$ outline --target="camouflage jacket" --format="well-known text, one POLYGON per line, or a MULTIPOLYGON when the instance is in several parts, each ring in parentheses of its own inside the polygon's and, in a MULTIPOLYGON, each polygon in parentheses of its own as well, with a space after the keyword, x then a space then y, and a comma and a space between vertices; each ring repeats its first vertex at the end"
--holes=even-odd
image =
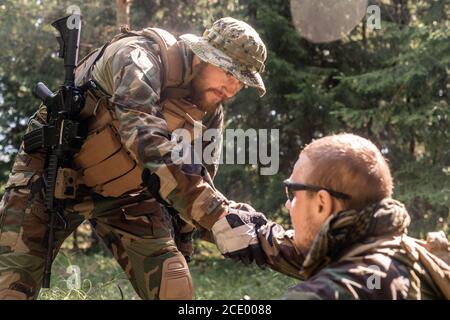
MULTIPOLYGON (((198 222, 201 226, 209 229, 226 206, 227 199, 209 183, 202 165, 177 163, 171 162, 171 152, 176 144, 176 140, 171 138, 171 133, 161 112, 160 97, 162 82, 162 65, 157 44, 144 36, 130 36, 117 41, 107 46, 104 52, 95 64, 89 71, 76 79, 78 86, 91 78, 106 94, 110 96, 109 100, 115 106, 115 115, 120 124, 119 131, 122 142, 142 165, 142 167, 157 175, 160 181, 159 195, 171 205, 188 221, 198 222)), ((205 115, 203 123, 207 128, 214 128, 222 130, 223 122, 223 110, 221 106, 215 112, 205 115)), ((193 53, 181 42, 184 60, 185 82, 182 87, 189 88, 189 80, 192 74, 191 65, 193 53)), ((209 174, 214 177, 218 164, 208 166, 209 174)))
MULTIPOLYGON (((268 264, 273 269, 302 280, 299 284, 289 289, 282 299, 445 299, 444 293, 450 290, 450 269, 444 262, 424 249, 422 243, 406 235, 406 228, 410 222, 409 214, 401 203, 392 199, 385 199, 381 202, 370 206, 359 212, 353 210, 341 212, 334 215, 325 222, 306 256, 296 249, 293 243, 293 230, 285 231, 281 226, 271 222, 261 228, 258 233, 268 264), (419 248, 444 268, 447 277, 436 279, 424 265, 417 252, 419 248)), ((446 237, 442 251, 448 256, 448 243, 446 237)))

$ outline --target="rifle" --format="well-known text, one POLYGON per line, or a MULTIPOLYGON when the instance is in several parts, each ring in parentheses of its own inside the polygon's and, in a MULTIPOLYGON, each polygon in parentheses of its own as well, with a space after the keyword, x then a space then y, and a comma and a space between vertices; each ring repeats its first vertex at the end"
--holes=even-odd
POLYGON ((80 112, 84 105, 84 93, 93 84, 89 82, 81 87, 75 86, 75 70, 78 60, 81 23, 80 15, 75 14, 54 21, 52 25, 60 34, 57 39, 60 46, 59 57, 64 59, 65 79, 63 84, 54 94, 44 83, 39 82, 33 90, 35 97, 41 100, 47 108, 47 123, 40 128, 34 130, 24 135, 24 151, 30 153, 43 148, 47 151, 43 176, 45 193, 44 202, 46 211, 49 215, 48 234, 48 243, 42 288, 49 288, 50 284, 51 270, 54 252, 54 237, 55 229, 59 228, 64 230, 68 226, 63 214, 66 199, 75 199, 77 186, 76 173, 71 167, 72 158, 80 149, 86 135, 86 129, 79 119, 80 112), (57 221, 63 226, 56 226, 57 221))

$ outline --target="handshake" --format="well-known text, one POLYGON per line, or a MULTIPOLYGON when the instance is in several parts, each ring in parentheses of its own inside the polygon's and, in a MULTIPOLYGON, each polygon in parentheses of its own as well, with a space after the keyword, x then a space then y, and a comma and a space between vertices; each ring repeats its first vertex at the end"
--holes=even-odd
POLYGON ((260 227, 264 225, 268 222, 267 218, 261 213, 257 212, 250 206, 246 204, 232 203, 229 208, 227 214, 218 220, 213 226, 211 230, 218 248, 223 255, 236 261, 240 261, 247 265, 251 264, 254 260, 257 265, 261 267, 265 265, 265 258, 264 253, 259 243, 257 233, 260 227))

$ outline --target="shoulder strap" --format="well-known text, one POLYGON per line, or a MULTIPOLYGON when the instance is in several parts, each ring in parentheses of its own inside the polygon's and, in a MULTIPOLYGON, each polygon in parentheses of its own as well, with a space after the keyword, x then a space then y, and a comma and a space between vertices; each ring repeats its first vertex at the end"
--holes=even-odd
POLYGON ((184 63, 182 55, 182 51, 175 36, 164 30, 159 28, 147 28, 137 31, 132 31, 126 27, 121 27, 121 33, 115 36, 100 49, 96 49, 80 61, 79 66, 84 65, 79 72, 83 74, 87 72, 87 68, 91 68, 101 57, 108 46, 113 43, 126 37, 135 36, 142 36, 148 38, 156 43, 160 49, 159 52, 164 71, 161 91, 161 99, 164 100, 167 98, 183 98, 189 95, 189 91, 186 89, 179 88, 183 82, 185 70, 184 63))
POLYGON ((128 28, 123 26, 120 33, 115 36, 109 41, 102 46, 94 50, 89 53, 82 59, 78 62, 75 73, 78 80, 79 78, 82 83, 86 83, 89 79, 85 79, 86 76, 89 70, 91 70, 97 61, 102 57, 104 53, 106 48, 112 43, 121 39, 127 36, 132 36, 132 35, 128 28))
POLYGON ((143 36, 147 37, 155 41, 160 48, 160 55, 164 70, 164 78, 162 91, 167 88, 179 87, 183 83, 184 71, 184 64, 182 59, 181 52, 177 39, 171 34, 163 29, 155 28, 146 28, 141 31, 143 36))
POLYGON ((80 79, 78 80, 83 84, 87 82, 86 76, 88 73, 98 60, 103 54, 106 47, 109 43, 108 43, 103 46, 104 47, 98 48, 92 51, 81 60, 77 65, 75 72, 76 79, 80 79))

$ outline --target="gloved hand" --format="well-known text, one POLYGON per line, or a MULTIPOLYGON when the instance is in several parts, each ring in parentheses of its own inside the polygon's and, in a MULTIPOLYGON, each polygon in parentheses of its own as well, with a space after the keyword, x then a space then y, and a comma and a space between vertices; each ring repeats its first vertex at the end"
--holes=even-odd
POLYGON ((251 212, 256 212, 256 210, 250 205, 246 203, 240 203, 233 201, 229 201, 229 207, 235 209, 251 212))
POLYGON ((254 260, 258 266, 265 266, 265 258, 264 253, 258 241, 257 232, 260 227, 267 223, 267 218, 261 213, 254 211, 247 211, 229 208, 228 214, 217 221, 213 226, 211 230, 215 239, 216 245, 224 256, 236 260, 241 261, 246 265, 250 265, 254 260))

